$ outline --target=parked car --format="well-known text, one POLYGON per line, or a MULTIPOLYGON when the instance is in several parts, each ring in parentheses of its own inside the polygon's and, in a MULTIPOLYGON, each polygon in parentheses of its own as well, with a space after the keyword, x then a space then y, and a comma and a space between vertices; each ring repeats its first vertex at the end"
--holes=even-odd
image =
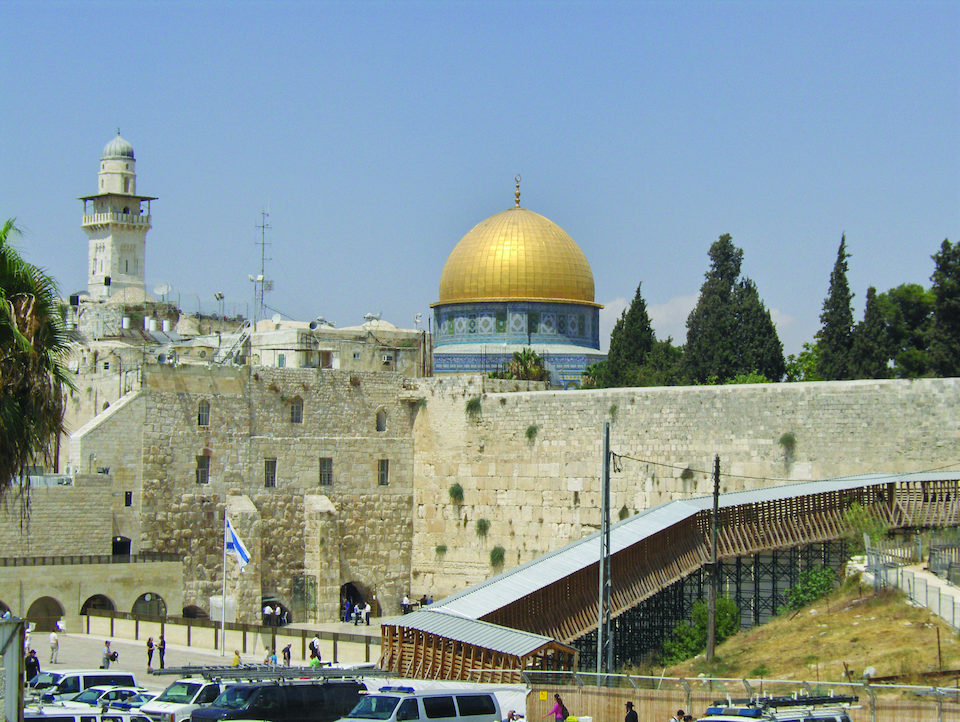
POLYGON ((374 693, 363 696, 356 705, 340 722, 356 722, 360 720, 376 720, 380 722, 401 722, 405 720, 429 720, 433 722, 501 722, 501 713, 497 697, 491 692, 479 692, 470 688, 416 691, 412 687, 398 686, 387 686, 374 693))
POLYGON ((88 688, 69 700, 58 703, 66 707, 101 707, 108 706, 113 702, 121 701, 145 691, 142 687, 103 685, 88 688))
POLYGON ((119 710, 123 711, 138 710, 145 704, 151 701, 157 697, 157 693, 145 692, 141 692, 133 696, 120 701, 110 703, 109 708, 112 710, 119 710))
POLYGON ((141 707, 140 711, 155 722, 185 722, 190 720, 192 712, 202 705, 212 704, 224 690, 219 682, 209 682, 201 678, 184 678, 176 681, 169 685, 163 692, 150 702, 141 707))
POLYGON ((127 672, 104 670, 68 670, 38 674, 34 682, 48 685, 44 687, 34 687, 40 691, 42 702, 66 701, 75 697, 81 692, 91 687, 107 685, 136 687, 137 685, 133 674, 127 672), (47 675, 57 678, 52 684, 47 684, 47 680, 40 681, 47 675))
POLYGON ((359 681, 351 679, 339 679, 320 682, 267 682, 238 684, 229 687, 209 706, 198 707, 191 715, 192 722, 213 722, 217 720, 265 720, 271 722, 333 722, 344 715, 355 706, 366 687, 359 681))

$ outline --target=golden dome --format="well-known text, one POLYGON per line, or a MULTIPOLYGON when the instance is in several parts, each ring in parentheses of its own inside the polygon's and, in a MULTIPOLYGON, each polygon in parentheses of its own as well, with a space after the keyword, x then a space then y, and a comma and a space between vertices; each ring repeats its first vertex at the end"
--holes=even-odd
POLYGON ((518 206, 491 216, 474 227, 457 244, 448 258, 441 275, 438 302, 432 305, 467 302, 518 300, 559 301, 598 306, 594 301, 594 279, 587 259, 575 242, 562 228, 543 216, 518 206))

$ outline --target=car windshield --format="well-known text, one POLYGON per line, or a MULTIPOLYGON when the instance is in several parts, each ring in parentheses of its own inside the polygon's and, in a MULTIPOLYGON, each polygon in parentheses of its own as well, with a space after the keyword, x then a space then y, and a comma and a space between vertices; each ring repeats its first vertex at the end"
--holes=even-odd
POLYGON ((75 702, 88 704, 92 704, 96 703, 100 696, 104 694, 104 689, 91 688, 82 692, 71 701, 75 702))
POLYGON ((214 701, 213 706, 234 709, 238 709, 244 707, 247 701, 256 690, 258 688, 252 687, 231 687, 226 690, 214 701))
POLYGON ((161 702, 184 703, 190 703, 201 687, 201 683, 177 682, 169 686, 155 701, 161 702))
POLYGON ((54 685, 60 679, 62 675, 58 673, 48 672, 42 672, 35 677, 33 681, 33 686, 37 689, 42 689, 54 685))
POLYGON ((360 699, 353 709, 346 717, 350 718, 380 720, 386 720, 391 716, 400 699, 399 697, 383 695, 368 695, 360 699))

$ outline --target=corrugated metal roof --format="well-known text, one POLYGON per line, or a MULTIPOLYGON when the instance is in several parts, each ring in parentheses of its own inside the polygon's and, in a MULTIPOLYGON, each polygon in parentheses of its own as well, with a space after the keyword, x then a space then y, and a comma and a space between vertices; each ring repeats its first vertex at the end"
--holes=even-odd
POLYGON ((519 657, 532 653, 549 643, 556 642, 552 638, 447 613, 432 608, 428 608, 385 621, 381 624, 415 629, 465 643, 519 657))
MULTIPOLYGON (((436 602, 431 608, 469 619, 478 619, 598 562, 600 551, 600 532, 596 533, 436 602)), ((784 499, 903 481, 928 481, 960 479, 960 471, 894 474, 868 474, 817 481, 805 481, 760 489, 720 494, 720 508, 784 499)), ((668 502, 611 525, 610 537, 612 555, 700 512, 712 508, 712 495, 668 502)))

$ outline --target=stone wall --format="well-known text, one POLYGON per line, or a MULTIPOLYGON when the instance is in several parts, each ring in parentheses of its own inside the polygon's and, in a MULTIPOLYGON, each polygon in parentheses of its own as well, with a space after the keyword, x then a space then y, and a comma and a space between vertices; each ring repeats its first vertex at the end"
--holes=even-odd
POLYGON ((485 579, 497 570, 490 563, 490 550, 499 545, 505 549, 505 569, 526 562, 598 529, 603 423, 611 421, 611 450, 623 457, 611 480, 614 520, 675 498, 711 494, 714 454, 721 455, 722 492, 867 472, 917 471, 960 462, 960 379, 929 379, 910 381, 864 381, 522 393, 494 393, 487 379, 465 377, 458 379, 423 379, 417 383, 426 400, 415 425, 415 505, 412 583, 414 594, 429 593, 436 598, 485 579), (456 482, 464 489, 463 504, 453 503, 448 489, 456 482), (480 413, 467 413, 466 400, 482 395, 480 413), (490 522, 485 538, 476 533, 479 518, 490 522))

